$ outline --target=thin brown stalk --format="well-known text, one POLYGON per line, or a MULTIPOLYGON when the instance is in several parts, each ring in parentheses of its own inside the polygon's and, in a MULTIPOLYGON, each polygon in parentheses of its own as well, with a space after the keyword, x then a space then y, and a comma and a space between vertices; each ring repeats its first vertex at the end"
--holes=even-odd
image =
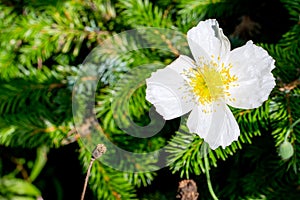
POLYGON ((86 176, 84 185, 83 190, 81 197, 81 200, 84 200, 84 198, 88 181, 90 174, 92 166, 95 160, 101 157, 106 151, 107 150, 105 145, 103 144, 98 144, 95 149, 94 149, 92 153, 92 157, 87 171, 87 175, 86 176))

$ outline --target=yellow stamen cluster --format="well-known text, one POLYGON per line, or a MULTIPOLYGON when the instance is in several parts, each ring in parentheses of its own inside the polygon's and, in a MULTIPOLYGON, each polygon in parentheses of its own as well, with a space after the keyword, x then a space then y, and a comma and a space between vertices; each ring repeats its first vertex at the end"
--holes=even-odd
MULTIPOLYGON (((185 72, 185 74, 189 80, 188 82, 192 92, 195 96, 197 101, 203 105, 211 103, 219 100, 226 97, 228 98, 230 95, 228 91, 230 87, 236 86, 238 85, 233 83, 238 80, 236 76, 230 74, 230 69, 232 68, 232 64, 226 67, 225 68, 224 63, 219 64, 212 60, 209 62, 203 62, 202 59, 197 64, 197 68, 192 68, 185 72)), ((230 100, 235 100, 233 98, 230 100)))

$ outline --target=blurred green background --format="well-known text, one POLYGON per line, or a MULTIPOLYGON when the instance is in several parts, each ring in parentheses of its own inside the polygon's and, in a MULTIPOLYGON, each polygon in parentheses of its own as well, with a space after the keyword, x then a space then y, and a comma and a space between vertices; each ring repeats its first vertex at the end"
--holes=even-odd
MULTIPOLYGON (((131 29, 143 27, 154 27, 167 28, 184 34, 201 20, 216 18, 231 42, 233 48, 241 46, 250 40, 266 49, 276 61, 276 68, 273 72, 277 85, 272 92, 269 99, 259 108, 251 110, 232 109, 241 129, 241 135, 238 141, 225 149, 219 148, 209 154, 209 169, 212 184, 216 194, 221 199, 300 199, 300 127, 298 123, 300 114, 299 86, 300 64, 300 0, 138 0, 0 0, 0 178, 0 199, 24 200, 39 199, 80 199, 86 172, 91 155, 79 138, 74 127, 72 111, 72 89, 84 60, 91 51, 112 35, 131 29)), ((148 140, 140 140, 130 137, 119 128, 114 121, 111 109, 111 99, 117 94, 124 92, 123 88, 112 87, 119 79, 134 80, 134 76, 128 72, 138 66, 149 63, 168 64, 178 56, 175 51, 161 52, 151 49, 129 53, 121 50, 138 44, 132 38, 128 43, 115 47, 121 49, 118 55, 103 56, 99 62, 111 66, 105 70, 98 85, 95 108, 97 118, 104 131, 115 144, 134 152, 150 152, 169 143, 167 162, 169 166, 156 172, 138 173, 127 173, 115 170, 98 162, 94 162, 85 199, 143 199, 154 200, 175 199, 179 180, 190 178, 196 181, 200 199, 212 199, 206 181, 204 161, 199 152, 204 140, 193 134, 189 134, 185 124, 180 124, 178 119, 168 121, 161 133, 148 140)), ((145 99, 145 86, 141 86, 129 98, 130 115, 140 126, 149 123, 148 116, 150 105, 145 99)), ((187 48, 186 44, 176 43, 175 38, 165 38, 165 46, 171 43, 176 44, 176 48, 187 48)), ((145 34, 139 38, 150 44, 156 44, 145 34)), ((132 82, 125 81, 125 86, 131 87, 132 82)), ((155 164, 158 155, 150 160, 155 164)))

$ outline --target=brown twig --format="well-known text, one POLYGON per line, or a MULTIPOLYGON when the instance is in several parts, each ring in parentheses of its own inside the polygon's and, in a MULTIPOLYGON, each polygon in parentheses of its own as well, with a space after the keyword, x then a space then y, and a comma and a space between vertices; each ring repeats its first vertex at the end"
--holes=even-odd
POLYGON ((86 176, 84 185, 83 190, 81 197, 81 200, 85 200, 84 199, 85 194, 88 181, 90 173, 90 171, 94 161, 96 160, 92 157, 88 168, 87 175, 86 176))
POLYGON ((87 175, 86 176, 84 185, 82 194, 81 196, 81 200, 85 200, 84 199, 85 194, 88 181, 90 174, 91 169, 94 161, 102 156, 106 151, 107 150, 105 145, 103 144, 98 144, 95 149, 94 149, 92 153, 92 157, 87 171, 87 175))
POLYGON ((285 83, 283 87, 279 88, 279 90, 283 92, 286 91, 290 91, 297 87, 299 84, 300 86, 300 79, 298 79, 293 81, 290 83, 286 84, 285 83))

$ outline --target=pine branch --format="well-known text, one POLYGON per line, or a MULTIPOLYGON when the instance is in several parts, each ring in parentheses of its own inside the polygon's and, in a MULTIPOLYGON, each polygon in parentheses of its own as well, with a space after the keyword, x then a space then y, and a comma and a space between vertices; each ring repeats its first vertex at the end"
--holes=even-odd
POLYGON ((172 21, 170 16, 168 12, 164 12, 158 7, 154 5, 148 0, 143 0, 145 1, 139 0, 129 0, 131 1, 120 0, 118 6, 119 9, 121 9, 121 15, 125 23, 132 26, 136 28, 141 26, 154 27, 166 28, 172 26, 172 21))

